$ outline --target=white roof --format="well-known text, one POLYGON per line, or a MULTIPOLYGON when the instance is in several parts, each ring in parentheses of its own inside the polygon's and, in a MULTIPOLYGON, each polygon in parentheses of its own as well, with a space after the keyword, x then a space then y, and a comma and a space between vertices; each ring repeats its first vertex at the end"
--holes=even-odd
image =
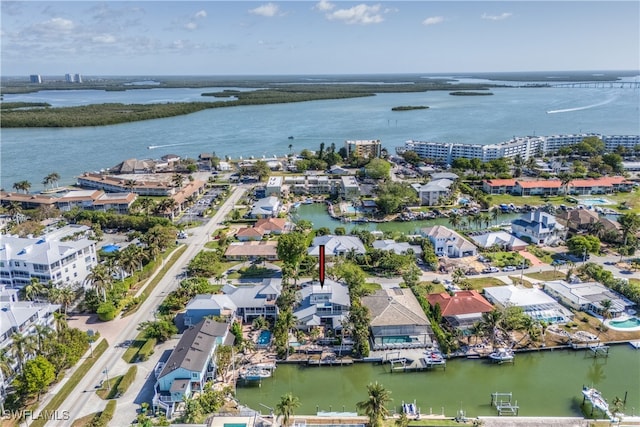
POLYGON ((0 235, 0 260, 10 261, 11 260, 21 261, 36 264, 50 264, 84 249, 95 245, 95 242, 85 238, 77 240, 60 241, 56 239, 51 239, 51 235, 35 238, 22 238, 15 236, 0 235))
POLYGON ((496 245, 502 246, 506 245, 511 247, 516 246, 527 246, 527 243, 520 239, 504 231, 497 232, 491 232, 479 235, 472 235, 471 237, 473 241, 477 243, 480 247, 487 248, 496 245))
POLYGON ((363 242, 356 236, 346 236, 327 235, 314 238, 312 245, 308 251, 308 255, 319 256, 319 245, 325 245, 325 255, 330 256, 340 254, 353 249, 358 254, 363 254, 366 252, 363 242))
POLYGON ((487 297, 499 304, 503 306, 511 305, 525 308, 526 306, 554 303, 558 304, 553 298, 537 288, 528 288, 511 285, 490 287, 484 289, 484 292, 487 297))
POLYGON ((390 239, 384 240, 378 240, 374 241, 372 245, 374 248, 386 251, 392 251, 397 254, 402 254, 406 253, 408 249, 412 249, 415 255, 422 254, 422 250, 420 246, 416 245, 411 245, 406 242, 396 242, 390 239))

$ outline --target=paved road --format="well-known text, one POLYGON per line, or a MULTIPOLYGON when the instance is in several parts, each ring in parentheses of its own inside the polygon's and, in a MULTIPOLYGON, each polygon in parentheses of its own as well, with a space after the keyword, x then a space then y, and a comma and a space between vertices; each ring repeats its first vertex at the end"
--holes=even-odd
MULTIPOLYGON (((218 229, 226 216, 235 206, 247 190, 247 186, 238 186, 216 213, 207 223, 193 230, 185 241, 188 245, 186 250, 168 271, 136 313, 127 317, 125 322, 119 322, 119 330, 114 341, 109 343, 109 347, 106 351, 58 409, 68 411, 70 415, 70 421, 61 421, 49 422, 46 426, 69 427, 75 419, 103 409, 107 402, 100 400, 94 392, 96 387, 105 376, 105 368, 109 377, 124 374, 130 365, 123 361, 121 357, 125 349, 116 346, 126 340, 131 340, 135 338, 138 332, 136 328, 141 322, 153 320, 153 314, 168 292, 176 288, 187 264, 204 246, 210 239, 211 234, 218 229)), ((128 425, 135 419, 138 406, 134 401, 140 390, 133 387, 118 401, 116 416, 110 425, 128 425)), ((138 373, 138 385, 142 378, 152 374, 147 366, 138 373)), ((159 357, 162 351, 156 351, 155 357, 159 357)), ((46 401, 41 404, 41 408, 46 405, 46 401)))

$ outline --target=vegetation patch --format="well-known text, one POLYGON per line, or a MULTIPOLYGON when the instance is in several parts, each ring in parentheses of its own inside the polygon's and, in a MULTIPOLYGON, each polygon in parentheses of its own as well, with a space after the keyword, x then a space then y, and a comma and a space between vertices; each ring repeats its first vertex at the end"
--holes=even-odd
MULTIPOLYGON (((76 370, 65 384, 60 389, 43 409, 43 411, 53 411, 58 409, 71 392, 77 385, 81 379, 85 377, 94 364, 106 350, 109 347, 107 341, 103 338, 93 351, 94 357, 86 359, 76 370)), ((45 418, 38 418, 31 423, 30 426, 35 427, 43 427, 47 421, 45 418)))
POLYGON ((366 294, 372 294, 376 292, 377 290, 382 289, 381 285, 377 283, 373 283, 369 282, 363 285, 363 290, 364 290, 366 294))
POLYGON ((497 267, 501 268, 507 266, 521 266, 524 262, 528 265, 530 265, 530 261, 526 259, 519 254, 514 252, 496 252, 494 253, 486 253, 485 256, 487 258, 497 267))
POLYGON ((484 277, 482 278, 467 278, 466 280, 469 284, 471 289, 478 291, 482 291, 485 287, 504 286, 507 284, 500 279, 493 277, 484 277))
POLYGON ((116 388, 121 381, 124 376, 120 375, 109 379, 109 381, 104 381, 101 387, 95 392, 99 397, 104 400, 110 400, 115 398, 116 394, 116 388))
POLYGON ((566 274, 558 271, 549 271, 545 271, 536 273, 525 273, 525 277, 526 276, 533 279, 545 281, 557 280, 561 280, 566 278, 566 274))
POLYGON ((549 251, 547 251, 534 245, 529 245, 526 250, 540 260, 541 262, 549 264, 553 262, 553 253, 549 251))
POLYGON ((147 340, 144 335, 144 331, 138 334, 137 336, 129 346, 122 356, 123 360, 128 363, 134 363, 136 359, 139 349, 144 345, 147 340))
POLYGON ((416 110, 427 109, 430 107, 426 106, 397 106, 390 109, 393 111, 403 111, 416 110))

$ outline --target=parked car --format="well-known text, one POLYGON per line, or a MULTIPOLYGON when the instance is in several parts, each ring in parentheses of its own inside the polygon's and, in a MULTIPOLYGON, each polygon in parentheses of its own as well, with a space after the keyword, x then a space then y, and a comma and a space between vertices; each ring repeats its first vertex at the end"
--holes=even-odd
POLYGON ((482 270, 482 272, 486 274, 489 273, 496 273, 500 271, 500 269, 496 267, 487 267, 482 270))
POLYGON ((511 272, 516 270, 516 267, 512 266, 507 266, 502 269, 503 272, 511 272))

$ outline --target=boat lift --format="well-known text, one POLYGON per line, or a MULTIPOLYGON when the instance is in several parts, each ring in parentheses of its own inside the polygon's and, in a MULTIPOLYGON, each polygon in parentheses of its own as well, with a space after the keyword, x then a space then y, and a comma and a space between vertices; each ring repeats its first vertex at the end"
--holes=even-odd
POLYGON ((500 416, 505 415, 513 415, 517 416, 518 414, 519 407, 517 403, 517 399, 513 404, 512 401, 512 393, 502 393, 496 392, 491 394, 491 406, 495 406, 500 416))

